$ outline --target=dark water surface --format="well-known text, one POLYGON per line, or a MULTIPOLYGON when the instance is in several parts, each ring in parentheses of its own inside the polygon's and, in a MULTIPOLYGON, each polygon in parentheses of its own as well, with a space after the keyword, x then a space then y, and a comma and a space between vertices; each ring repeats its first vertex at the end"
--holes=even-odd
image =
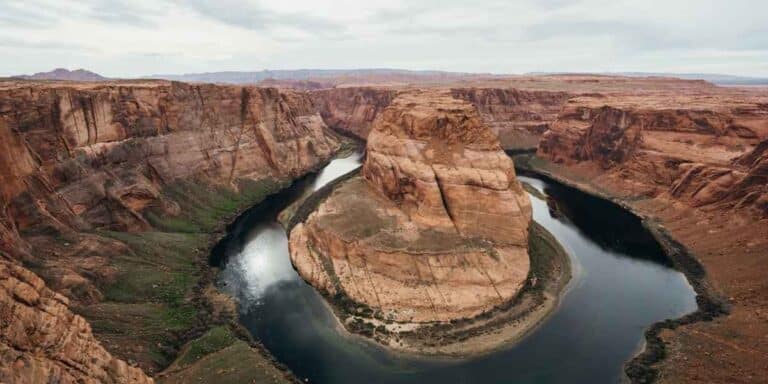
POLYGON ((534 219, 552 233, 569 253, 574 275, 558 310, 518 344, 486 356, 455 362, 396 357, 376 345, 341 335, 335 320, 319 294, 301 280, 290 264, 286 234, 275 220, 276 213, 309 188, 316 189, 359 165, 359 153, 348 158, 335 160, 315 179, 306 179, 287 191, 267 201, 232 228, 231 235, 216 248, 213 259, 225 260, 221 281, 223 288, 238 298, 241 311, 241 321, 254 336, 299 377, 313 383, 611 383, 623 380, 623 366, 642 346, 644 329, 654 322, 680 316, 696 309, 695 294, 682 274, 671 268, 661 249, 636 218, 618 207, 564 186, 532 177, 520 176, 521 180, 547 195, 547 201, 531 195, 534 219))

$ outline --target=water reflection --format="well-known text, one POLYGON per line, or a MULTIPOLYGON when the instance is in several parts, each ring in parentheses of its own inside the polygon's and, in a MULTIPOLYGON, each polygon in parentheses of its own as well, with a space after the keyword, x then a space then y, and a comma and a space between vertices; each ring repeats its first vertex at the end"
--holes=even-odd
POLYGON ((241 310, 250 310, 254 306, 263 305, 262 299, 269 288, 281 282, 300 280, 291 263, 287 245, 287 236, 282 226, 275 219, 277 214, 294 200, 309 192, 313 192, 342 175, 348 173, 361 165, 362 152, 357 151, 346 157, 333 160, 310 180, 304 180, 285 192, 292 197, 287 199, 273 198, 265 202, 269 207, 259 212, 254 212, 250 215, 257 218, 256 222, 238 226, 237 230, 243 234, 236 236, 228 241, 233 245, 225 247, 228 260, 226 267, 222 274, 222 281, 226 282, 226 290, 238 299, 241 310))

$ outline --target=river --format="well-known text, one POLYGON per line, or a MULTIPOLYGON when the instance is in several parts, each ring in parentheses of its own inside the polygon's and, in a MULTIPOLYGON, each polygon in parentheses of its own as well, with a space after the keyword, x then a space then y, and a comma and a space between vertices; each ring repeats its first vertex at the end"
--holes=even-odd
POLYGON ((534 220, 551 232, 568 252, 573 268, 573 276, 557 310, 536 329, 515 345, 487 355, 460 361, 446 361, 396 356, 379 346, 347 335, 338 329, 338 324, 322 297, 299 277, 290 263, 286 233, 276 220, 276 214, 308 189, 314 190, 359 166, 361 155, 356 153, 348 157, 332 161, 317 175, 303 179, 287 190, 267 200, 234 225, 228 237, 214 249, 213 259, 222 261, 221 288, 238 298, 241 322, 275 357, 303 380, 313 383, 602 383, 620 382, 624 377, 623 364, 638 352, 644 343, 643 332, 650 324, 664 319, 679 317, 696 309, 695 293, 683 275, 672 267, 661 249, 637 218, 617 206, 562 185, 530 176, 519 176, 520 180, 536 188, 546 199, 531 195, 534 220))

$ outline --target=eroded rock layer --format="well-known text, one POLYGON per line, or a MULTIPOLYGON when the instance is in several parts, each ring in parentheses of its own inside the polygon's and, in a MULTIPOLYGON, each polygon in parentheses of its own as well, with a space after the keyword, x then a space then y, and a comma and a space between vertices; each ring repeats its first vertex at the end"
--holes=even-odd
MULTIPOLYGON (((20 332, 24 327, 66 344, 47 347, 42 338, 22 348, 3 331, 2 348, 34 354, 34 365, 52 381, 122 381, 125 375, 144 377, 138 370, 126 370, 125 364, 111 358, 91 335, 86 321, 69 313, 64 295, 79 305, 92 305, 104 299, 103 288, 115 281, 122 271, 113 265, 113 258, 123 257, 122 270, 126 270, 125 257, 136 259, 137 245, 149 246, 152 236, 129 247, 117 238, 141 239, 141 235, 121 238, 119 232, 147 232, 158 229, 193 233, 212 229, 218 218, 235 213, 234 195, 254 192, 248 187, 265 180, 289 180, 304 174, 328 160, 340 143, 328 130, 307 95, 265 88, 186 84, 154 81, 95 84, 9 82, 0 85, 0 248, 37 272, 57 294, 47 290, 35 274, 16 265, 7 265, 0 297, 6 304, 2 312, 8 332, 20 332), (195 215, 202 225, 190 226, 173 218, 193 213, 182 211, 181 206, 202 210, 203 201, 216 205, 195 215), (212 196, 167 193, 179 185, 191 186, 212 196), (18 291, 41 299, 18 298, 18 291)), ((124 295, 136 309, 143 286, 124 286, 116 293, 124 295)), ((132 349, 138 356, 150 355, 145 349, 160 343, 136 340, 145 343, 132 349)), ((194 243, 189 235, 166 235, 194 243)), ((194 254, 199 250, 182 248, 184 252, 194 254)), ((121 348, 120 338, 112 347, 121 348)), ((161 266, 169 260, 155 260, 161 266)), ((141 252, 158 252, 149 248, 141 252)))
POLYGON ((530 202, 516 179, 512 161, 506 156, 493 132, 484 125, 474 105, 454 98, 448 92, 428 91, 410 91, 400 94, 378 117, 368 138, 367 155, 361 178, 355 178, 339 186, 304 223, 296 226, 290 235, 291 257, 299 273, 313 285, 331 295, 342 295, 371 308, 385 318, 421 323, 474 317, 512 299, 525 282, 529 267, 527 240, 531 211, 530 202))
MULTIPOLYGON (((453 97, 472 103, 478 110, 481 118, 499 138, 503 149, 535 149, 541 136, 555 119, 565 101, 574 95, 566 92, 531 90, 524 90, 512 88, 482 88, 469 87, 449 89, 453 97)), ((399 92, 409 92, 407 87, 346 87, 314 91, 310 93, 315 104, 328 126, 337 130, 365 140, 370 132, 373 121, 389 105, 399 92)))
POLYGON ((467 101, 476 106, 482 118, 491 129, 497 134, 503 148, 508 150, 523 149, 536 149, 541 135, 549 129, 551 123, 555 121, 560 110, 567 99, 574 96, 566 92, 550 91, 535 91, 510 88, 455 88, 450 91, 454 97, 467 101))
POLYGON ((67 298, 48 289, 43 281, 33 273, 13 262, 0 258, 0 381, 10 383, 146 383, 153 382, 140 369, 128 366, 124 361, 112 357, 95 338, 87 321, 69 310, 67 298))
MULTIPOLYGON (((702 264, 683 261, 681 266, 699 293, 699 319, 708 320, 677 326, 661 323, 658 338, 649 338, 652 346, 629 366, 636 381, 648 381, 655 377, 662 383, 734 382, 768 376, 765 360, 768 350, 762 340, 767 331, 768 288, 765 277, 768 263, 768 176, 766 159, 768 132, 768 93, 759 89, 742 90, 721 88, 695 91, 676 89, 669 93, 580 98, 569 101, 551 131, 544 135, 538 155, 549 161, 533 160, 531 164, 559 179, 616 200, 645 218, 651 227, 670 234, 702 264)), ((673 245, 672 254, 679 254, 678 245, 673 245)))
MULTIPOLYGON (((123 231, 147 229, 151 226, 143 212, 148 208, 157 206, 168 215, 178 214, 175 203, 161 198, 163 187, 180 180, 198 180, 205 183, 236 187, 238 180, 295 177, 317 166, 331 154, 338 144, 336 139, 328 135, 320 116, 313 112, 311 101, 305 97, 272 89, 229 87, 175 83, 151 83, 138 86, 107 85, 83 89, 51 86, 32 88, 19 86, 0 91, 0 142, 3 148, 0 158, 0 190, 4 209, 3 232, 7 251, 14 253, 23 248, 8 242, 20 233, 35 233, 105 229, 123 231)), ((66 283, 54 283, 57 289, 67 289, 66 283)))
POLYGON ((324 120, 329 127, 361 139, 365 140, 370 132, 371 126, 376 117, 390 104, 397 93, 395 89, 359 87, 349 87, 323 90, 311 92, 311 96, 324 120))
POLYGON ((755 207, 765 215, 764 175, 761 170, 765 144, 756 145, 768 136, 768 108, 757 99, 711 95, 677 96, 637 96, 581 97, 568 102, 549 132, 545 133, 537 151, 540 156, 564 165, 593 164, 604 170, 603 176, 631 184, 633 193, 653 197, 663 194, 695 207, 713 205, 744 206, 755 207))

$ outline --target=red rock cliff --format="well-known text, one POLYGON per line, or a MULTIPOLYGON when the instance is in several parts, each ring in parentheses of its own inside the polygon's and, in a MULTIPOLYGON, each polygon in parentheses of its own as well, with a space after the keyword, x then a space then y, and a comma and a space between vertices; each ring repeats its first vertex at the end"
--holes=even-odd
POLYGON ((450 91, 454 97, 467 101, 476 106, 482 118, 486 123, 498 136, 502 146, 506 149, 519 149, 536 148, 542 134, 548 130, 551 123, 555 121, 559 112, 565 101, 574 95, 564 92, 527 90, 495 88, 455 88, 450 91))
POLYGON ((371 125, 380 112, 391 103, 397 92, 393 89, 383 89, 364 87, 348 87, 322 90, 311 92, 311 96, 315 103, 326 124, 331 128, 346 133, 363 140, 367 138, 371 125))
MULTIPOLYGON (((266 88, 184 84, 157 81, 140 83, 79 84, 15 82, 0 85, 0 249, 34 267, 53 289, 84 304, 101 301, 100 282, 110 279, 116 272, 109 258, 126 250, 125 244, 99 235, 98 230, 135 231, 151 229, 148 210, 170 217, 180 214, 178 203, 162 193, 169 186, 182 181, 236 190, 246 181, 295 178, 322 164, 339 146, 337 138, 329 132, 307 95, 266 88)), ((67 300, 43 287, 42 280, 20 266, 8 264, 1 284, 8 289, 0 293, 0 299, 5 301, 1 345, 22 354, 33 353, 43 375, 64 382, 75 380, 124 381, 124 375, 145 376, 125 368, 123 363, 111 358, 93 338, 85 321, 67 311, 67 300), (49 339, 71 342, 65 345, 35 346, 33 342, 19 350, 19 340, 7 338, 12 333, 40 323, 49 339), (81 337, 83 341, 73 342, 71 337, 81 337), (26 317, 13 316, 25 311, 26 317)))
POLYGON ((538 149, 538 155, 565 165, 594 164, 639 195, 654 196, 665 194, 694 206, 752 206, 755 202, 760 208, 766 199, 759 196, 760 160, 764 155, 757 143, 768 136, 768 108, 757 99, 732 96, 686 95, 670 96, 642 96, 579 97, 568 102, 549 132, 545 133, 538 149))

